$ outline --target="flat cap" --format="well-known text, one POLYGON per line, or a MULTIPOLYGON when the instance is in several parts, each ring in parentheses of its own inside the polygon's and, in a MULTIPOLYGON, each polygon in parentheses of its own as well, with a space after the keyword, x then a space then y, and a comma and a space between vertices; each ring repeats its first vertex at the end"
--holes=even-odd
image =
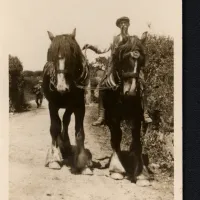
POLYGON ((116 25, 118 28, 120 23, 122 21, 127 21, 129 24, 130 20, 129 18, 124 16, 125 17, 122 17, 118 19, 117 18, 116 25))

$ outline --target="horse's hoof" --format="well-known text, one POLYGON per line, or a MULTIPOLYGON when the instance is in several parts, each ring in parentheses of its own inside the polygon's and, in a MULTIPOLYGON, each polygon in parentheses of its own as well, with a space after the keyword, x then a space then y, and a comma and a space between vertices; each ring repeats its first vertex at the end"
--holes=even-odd
POLYGON ((120 173, 119 173, 113 172, 115 173, 111 173, 110 177, 115 180, 121 180, 125 177, 120 173))
POLYGON ((82 172, 81 174, 86 175, 93 175, 93 173, 89 168, 85 168, 82 172))
POLYGON ((141 179, 139 180, 137 180, 136 185, 140 186, 141 187, 147 187, 151 185, 150 181, 148 180, 142 179, 144 180, 141 179))
POLYGON ((137 176, 137 180, 148 180, 148 179, 144 174, 140 174, 142 175, 137 176))
POLYGON ((111 173, 115 173, 124 174, 125 172, 125 170, 120 161, 118 156, 116 152, 114 152, 111 158, 110 163, 109 170, 111 173))
POLYGON ((50 162, 48 167, 51 169, 53 169, 57 170, 61 169, 61 167, 58 162, 50 162))

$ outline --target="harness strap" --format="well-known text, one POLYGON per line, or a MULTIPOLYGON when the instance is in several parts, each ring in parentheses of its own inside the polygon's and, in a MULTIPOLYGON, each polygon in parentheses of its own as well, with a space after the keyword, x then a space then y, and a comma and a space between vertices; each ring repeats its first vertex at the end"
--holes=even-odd
POLYGON ((122 77, 125 78, 138 78, 139 77, 139 73, 135 72, 137 73, 133 72, 122 72, 122 77))
POLYGON ((59 69, 58 68, 57 73, 67 73, 67 70, 65 69, 63 70, 59 69))

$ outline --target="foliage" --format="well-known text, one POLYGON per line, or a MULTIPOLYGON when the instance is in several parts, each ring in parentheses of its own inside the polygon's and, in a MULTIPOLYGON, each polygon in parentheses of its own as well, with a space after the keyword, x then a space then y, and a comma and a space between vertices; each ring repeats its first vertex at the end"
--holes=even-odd
POLYGON ((173 138, 174 124, 173 125, 174 115, 173 111, 174 107, 174 42, 172 38, 163 36, 149 35, 146 45, 146 52, 148 56, 148 61, 147 65, 144 69, 145 80, 147 86, 146 90, 148 99, 148 109, 151 116, 153 120, 153 124, 149 127, 148 132, 143 136, 142 140, 144 147, 144 151, 148 152, 151 161, 159 163, 161 168, 167 170, 171 172, 173 171, 173 139, 169 141, 169 138, 173 138))
POLYGON ((34 74, 35 77, 42 77, 43 71, 38 70, 40 71, 35 71, 34 74))
POLYGON ((18 57, 16 57, 9 55, 9 111, 14 111, 18 112, 23 110, 26 104, 25 105, 24 92, 24 78, 22 73, 23 69, 23 66, 21 62, 18 57))
POLYGON ((174 58, 174 43, 172 39, 168 37, 152 35, 149 35, 146 46, 146 52, 148 56, 148 64, 144 70, 145 78, 147 84, 148 108, 152 116, 158 123, 160 131, 167 132, 173 132, 173 115, 174 93, 174 85, 173 87, 174 79, 173 74, 174 58))
POLYGON ((16 57, 9 55, 9 73, 12 74, 19 74, 23 71, 23 67, 21 61, 17 58, 19 57, 16 57))
MULTIPOLYGON (((141 135, 141 140, 143 148, 143 154, 149 155, 148 156, 151 165, 152 163, 156 163, 163 172, 168 172, 168 174, 172 174, 173 172, 174 162, 173 141, 173 132, 169 133, 164 133, 154 129, 151 126, 147 127, 143 124, 142 126, 141 135)), ((132 140, 131 130, 130 127, 129 122, 125 121, 123 121, 121 125, 122 130, 123 134, 122 139, 122 145, 123 149, 128 150, 132 140)))
POLYGON ((109 62, 109 59, 103 56, 99 56, 101 57, 97 57, 95 60, 97 63, 102 64, 105 66, 108 66, 109 62))
POLYGON ((37 77, 36 77, 32 76, 34 77, 24 77, 25 87, 26 90, 30 92, 31 92, 34 86, 38 83, 39 79, 42 79, 37 77))
POLYGON ((24 78, 25 77, 29 77, 34 76, 34 72, 32 71, 27 70, 23 71, 24 78))
POLYGON ((35 94, 33 92, 33 87, 37 84, 38 84, 39 79, 40 80, 42 80, 42 73, 44 72, 40 71, 25 71, 23 72, 24 76, 24 85, 25 97, 27 101, 31 101, 31 100, 35 99, 35 94))
POLYGON ((43 72, 39 70, 37 71, 32 71, 27 70, 23 71, 23 73, 24 77, 42 77, 42 74, 43 72))

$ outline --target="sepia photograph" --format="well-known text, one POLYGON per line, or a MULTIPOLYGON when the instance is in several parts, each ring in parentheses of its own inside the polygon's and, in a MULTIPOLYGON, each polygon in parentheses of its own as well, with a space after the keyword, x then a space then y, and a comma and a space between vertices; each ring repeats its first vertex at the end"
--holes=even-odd
POLYGON ((8 96, 6 100, 8 105, 8 133, 4 132, 8 138, 8 178, 8 200, 15 200, 119 200, 171 200, 180 198, 182 191, 182 157, 181 94, 182 82, 181 47, 182 34, 181 13, 181 1, 145 0, 106 1, 78 0, 48 0, 38 1, 13 0, 7 2, 7 11, 4 33, 8 65, 3 68, 8 81, 8 96))

